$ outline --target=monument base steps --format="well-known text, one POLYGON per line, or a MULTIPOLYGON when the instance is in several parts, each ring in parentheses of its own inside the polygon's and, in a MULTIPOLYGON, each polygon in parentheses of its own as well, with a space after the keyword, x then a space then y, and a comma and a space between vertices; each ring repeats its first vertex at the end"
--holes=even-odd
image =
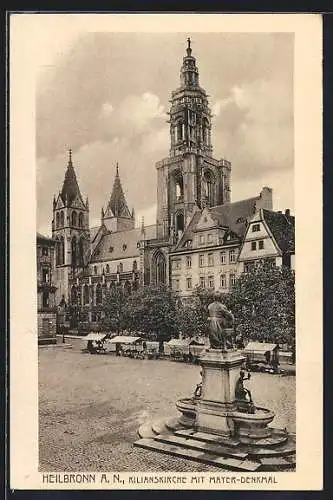
POLYGON ((296 461, 295 444, 295 435, 287 434, 282 430, 272 428, 271 438, 259 439, 254 443, 252 439, 247 445, 236 438, 226 437, 186 428, 180 424, 177 418, 170 419, 159 420, 151 424, 146 424, 140 427, 139 432, 141 439, 135 442, 134 446, 157 452, 195 461, 227 470, 231 470, 247 472, 294 470, 296 461))

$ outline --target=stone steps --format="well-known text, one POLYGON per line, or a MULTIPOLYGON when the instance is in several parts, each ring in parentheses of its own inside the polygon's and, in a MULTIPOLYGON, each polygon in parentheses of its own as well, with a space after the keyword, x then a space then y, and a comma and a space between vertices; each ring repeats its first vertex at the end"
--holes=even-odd
POLYGON ((166 435, 160 435, 154 438, 156 441, 174 445, 178 445, 182 447, 196 450, 200 450, 206 452, 222 456, 226 456, 235 458, 243 460, 248 457, 248 452, 241 450, 237 450, 234 446, 234 448, 221 445, 213 443, 204 442, 199 440, 172 435, 164 434, 166 435))
POLYGON ((134 445, 135 446, 149 450, 167 454, 185 459, 196 461, 225 469, 242 471, 247 472, 253 472, 257 470, 261 467, 261 463, 256 461, 233 457, 219 456, 209 451, 207 452, 198 449, 184 448, 184 446, 167 443, 160 441, 156 438, 152 439, 147 438, 145 439, 141 439, 135 442, 134 445))
POLYGON ((196 440, 205 442, 209 443, 222 444, 226 444, 229 446, 239 446, 240 442, 239 440, 232 438, 220 436, 204 432, 195 431, 194 429, 186 429, 184 430, 175 431, 175 436, 187 437, 191 437, 196 440))

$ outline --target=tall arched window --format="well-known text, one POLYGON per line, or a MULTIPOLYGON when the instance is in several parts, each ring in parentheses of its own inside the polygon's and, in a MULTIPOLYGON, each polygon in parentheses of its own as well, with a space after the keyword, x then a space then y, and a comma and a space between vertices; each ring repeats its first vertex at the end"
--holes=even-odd
POLYGON ((60 226, 63 227, 64 227, 64 213, 65 212, 61 211, 60 216, 60 226))
POLYGON ((176 213, 175 221, 176 229, 176 233, 179 234, 179 232, 183 232, 184 230, 184 215, 182 211, 176 213))
POLYGON ((71 289, 71 303, 72 305, 76 305, 77 303, 77 290, 75 285, 73 285, 71 289))
POLYGON ((176 192, 176 199, 177 201, 181 201, 183 199, 184 191, 183 177, 180 171, 175 175, 174 179, 176 192))
POLYGON ((204 175, 203 181, 203 185, 204 193, 209 207, 210 206, 214 206, 215 204, 215 180, 213 175, 210 171, 206 171, 204 175))
POLYGON ((72 214, 72 226, 76 226, 77 224, 77 215, 76 211, 73 211, 72 214))
POLYGON ((83 227, 83 213, 81 212, 80 211, 79 216, 78 223, 79 227, 83 227))
POLYGON ((63 265, 64 263, 64 239, 65 238, 61 237, 57 240, 56 245, 56 264, 59 265, 63 265))
POLYGON ((85 284, 83 288, 83 304, 85 305, 89 304, 89 288, 87 284, 85 284))
POLYGON ((166 284, 166 260, 164 254, 160 251, 159 251, 154 255, 153 262, 153 275, 155 284, 160 285, 166 284))
POLYGON ((137 262, 135 259, 133 262, 133 271, 137 271, 137 262))
POLYGON ((55 246, 56 254, 56 265, 60 265, 60 241, 57 237, 56 239, 56 248, 55 246))
POLYGON ((204 118, 203 121, 203 141, 205 145, 208 145, 209 141, 209 122, 207 118, 204 118))
POLYGON ((96 287, 96 305, 101 305, 102 303, 102 288, 100 283, 98 283, 96 287))
POLYGON ((109 264, 106 264, 106 274, 109 274, 110 272, 110 268, 109 264))
POLYGON ((82 238, 80 238, 78 247, 78 251, 79 265, 82 266, 84 265, 84 239, 82 238))
POLYGON ((72 260, 72 267, 76 267, 77 263, 77 241, 75 235, 72 240, 71 246, 72 260))
POLYGON ((176 142, 179 142, 183 140, 183 124, 181 120, 179 120, 176 124, 176 142))
POLYGON ((59 226, 59 214, 57 211, 56 218, 56 228, 60 227, 59 226))

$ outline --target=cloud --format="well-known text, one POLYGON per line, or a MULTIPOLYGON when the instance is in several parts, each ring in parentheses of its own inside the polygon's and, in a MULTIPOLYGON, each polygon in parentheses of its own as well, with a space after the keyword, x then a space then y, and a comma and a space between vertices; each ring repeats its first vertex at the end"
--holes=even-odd
POLYGON ((159 97, 149 92, 146 92, 139 96, 135 95, 131 95, 125 98, 120 104, 118 114, 121 125, 126 126, 127 131, 129 131, 134 134, 141 134, 161 120, 166 119, 167 116, 165 112, 164 107, 160 102, 159 97))
MULTIPOLYGON (((90 219, 99 221, 101 207, 105 205, 112 189, 116 162, 119 162, 121 179, 130 209, 133 205, 137 214, 154 206, 157 180, 155 163, 169 154, 169 128, 166 123, 170 94, 179 84, 179 71, 186 46, 183 33, 166 34, 92 33, 76 34, 68 38, 59 32, 59 42, 53 41, 40 56, 40 63, 45 65, 44 77, 39 79, 36 96, 37 177, 38 221, 39 227, 44 227, 51 222, 53 194, 61 189, 67 162, 67 149, 71 145, 78 179, 82 193, 90 198, 90 219)), ((283 201, 285 188, 287 207, 290 199, 289 185, 284 173, 293 169, 293 34, 195 33, 193 48, 200 74, 200 85, 207 90, 214 115, 212 131, 213 153, 216 158, 224 157, 232 161, 232 199, 254 195, 264 184, 270 184, 276 196, 283 201), (286 180, 286 186, 279 182, 280 177, 286 180)))
POLYGON ((108 102, 104 102, 106 103, 103 103, 101 111, 101 117, 103 118, 107 118, 111 115, 114 110, 114 108, 112 104, 108 102))
POLYGON ((271 80, 260 79, 250 83, 232 87, 228 96, 215 102, 213 107, 215 114, 215 127, 213 131, 213 140, 217 145, 216 152, 228 158, 233 163, 233 177, 247 179, 263 176, 267 171, 276 170, 293 169, 293 108, 292 89, 282 80, 277 79, 271 80))

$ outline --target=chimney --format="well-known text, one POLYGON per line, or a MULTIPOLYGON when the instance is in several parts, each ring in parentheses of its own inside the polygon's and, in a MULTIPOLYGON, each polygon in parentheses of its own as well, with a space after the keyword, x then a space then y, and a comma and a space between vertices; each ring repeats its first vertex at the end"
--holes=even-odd
POLYGON ((290 216, 290 209, 289 208, 285 210, 285 215, 290 216))

